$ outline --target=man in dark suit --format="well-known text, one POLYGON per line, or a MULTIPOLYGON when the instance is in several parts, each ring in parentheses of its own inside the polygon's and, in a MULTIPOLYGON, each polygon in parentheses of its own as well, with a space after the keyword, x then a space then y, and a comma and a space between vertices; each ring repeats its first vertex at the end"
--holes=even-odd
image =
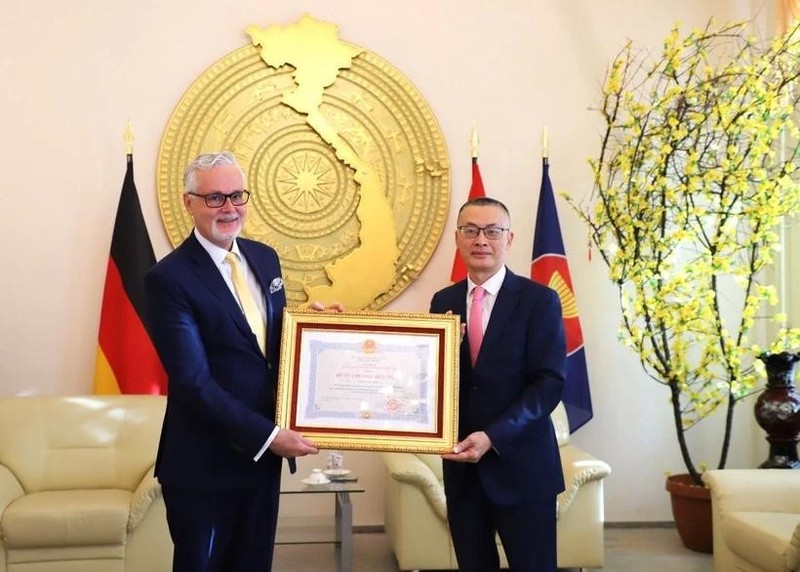
POLYGON ((168 372, 168 398, 155 469, 163 491, 170 533, 174 543, 174 572, 267 572, 271 567, 277 518, 282 457, 292 458, 318 452, 314 444, 295 432, 277 427, 274 419, 282 313, 286 302, 278 256, 271 247, 238 237, 245 222, 249 193, 244 188, 244 176, 233 155, 225 153, 199 155, 188 167, 184 176, 184 204, 196 226, 181 245, 152 268, 146 279, 149 326, 158 352, 168 372))
POLYGON ((459 211, 455 242, 468 271, 468 278, 434 294, 430 310, 434 313, 454 312, 462 316, 462 337, 460 361, 459 440, 452 453, 442 455, 450 532, 461 572, 490 572, 499 570, 499 556, 494 538, 498 533, 511 567, 514 572, 556 571, 556 495, 565 489, 557 442, 550 414, 560 401, 564 382, 566 353, 560 301, 556 292, 510 272, 503 264, 513 241, 508 210, 499 200, 479 197, 464 204, 459 211))

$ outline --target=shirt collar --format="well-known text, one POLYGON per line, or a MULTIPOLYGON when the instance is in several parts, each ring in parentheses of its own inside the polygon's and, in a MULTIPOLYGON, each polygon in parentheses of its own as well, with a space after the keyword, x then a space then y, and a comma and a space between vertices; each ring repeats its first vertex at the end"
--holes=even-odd
MULTIPOLYGON (((217 266, 221 266, 225 261, 228 251, 214 244, 200 234, 195 227, 194 232, 195 236, 202 246, 208 253, 217 266)), ((237 240, 234 240, 231 250, 240 260, 243 258, 239 249, 237 240)))
MULTIPOLYGON (((480 285, 489 295, 496 296, 506 276, 506 268, 504 264, 500 270, 482 284, 480 285)), ((468 295, 470 295, 473 290, 477 285, 468 277, 467 279, 468 287, 468 295)))

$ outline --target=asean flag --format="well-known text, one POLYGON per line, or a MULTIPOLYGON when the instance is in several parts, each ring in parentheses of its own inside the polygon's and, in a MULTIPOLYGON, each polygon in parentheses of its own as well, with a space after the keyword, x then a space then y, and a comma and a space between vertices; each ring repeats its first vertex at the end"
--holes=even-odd
POLYGON ((592 418, 593 414, 582 332, 568 263, 565 253, 554 195, 549 175, 549 164, 546 157, 543 161, 543 171, 534 236, 531 270, 531 278, 535 281, 551 288, 557 292, 561 301, 567 349, 566 380, 562 398, 569 420, 570 432, 574 432, 592 418))

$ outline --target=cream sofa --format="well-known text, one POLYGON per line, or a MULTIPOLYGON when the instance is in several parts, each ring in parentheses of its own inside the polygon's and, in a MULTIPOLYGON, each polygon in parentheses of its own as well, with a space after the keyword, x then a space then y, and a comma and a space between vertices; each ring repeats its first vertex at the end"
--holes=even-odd
POLYGON ((171 570, 172 548, 159 486, 153 475, 153 467, 166 400, 162 396, 87 396, 83 397, 0 397, 0 572, 155 572, 171 570))
MULTIPOLYGON (((387 472, 385 499, 385 528, 401 570, 456 570, 457 566, 447 526, 446 504, 442 478, 441 458, 437 455, 425 455, 406 453, 382 453, 387 472)), ((551 416, 558 438, 566 486, 566 490, 558 496, 558 568, 589 567, 602 567, 604 562, 603 525, 604 521, 603 492, 603 480, 611 471, 610 466, 570 444, 567 418, 563 405, 559 405, 551 416)), ((500 546, 503 567, 508 565, 500 546)))
POLYGON ((714 558, 714 568, 716 572, 779 572, 800 570, 800 472, 786 469, 707 470, 702 477, 711 491, 714 558))

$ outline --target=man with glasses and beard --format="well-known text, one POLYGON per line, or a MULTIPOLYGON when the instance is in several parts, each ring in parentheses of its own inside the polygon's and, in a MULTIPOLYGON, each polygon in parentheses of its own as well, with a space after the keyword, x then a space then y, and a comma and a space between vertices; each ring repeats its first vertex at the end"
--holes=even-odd
POLYGON ((319 452, 314 444, 298 433, 276 426, 274 414, 282 315, 286 300, 277 253, 267 245, 238 237, 246 219, 249 193, 244 187, 244 174, 232 154, 224 152, 199 155, 185 170, 183 201, 195 227, 181 245, 152 268, 146 279, 149 330, 168 375, 168 399, 154 472, 162 486, 170 533, 174 543, 173 571, 189 572, 265 572, 271 569, 277 519, 282 458, 287 458, 293 473, 293 458, 319 452))

